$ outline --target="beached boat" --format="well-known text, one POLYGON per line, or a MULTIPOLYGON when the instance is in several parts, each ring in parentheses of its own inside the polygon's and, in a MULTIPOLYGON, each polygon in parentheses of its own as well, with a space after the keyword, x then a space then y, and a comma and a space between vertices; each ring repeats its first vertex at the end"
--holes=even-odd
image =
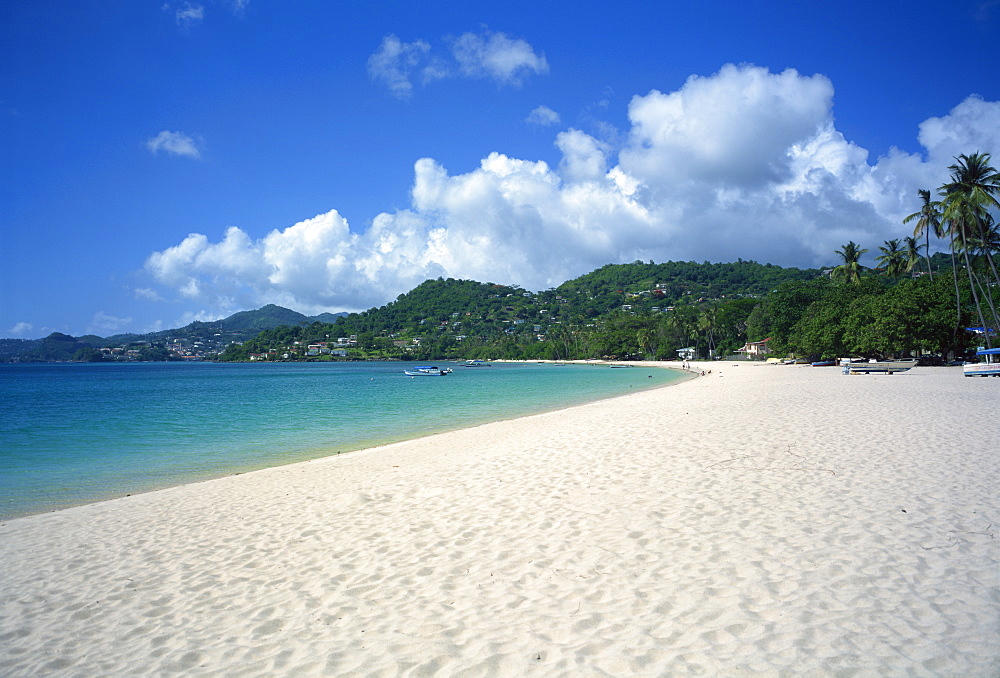
POLYGON ((836 360, 823 360, 821 361, 816 361, 811 363, 811 366, 816 367, 821 367, 836 366, 836 360))
POLYGON ((411 377, 420 376, 443 376, 450 372, 450 370, 431 366, 418 366, 420 367, 415 367, 409 370, 404 370, 404 374, 411 377))
POLYGON ((462 362, 457 365, 460 367, 491 367, 491 365, 483 360, 476 359, 474 360, 469 360, 462 362))
POLYGON ((971 363, 966 363, 963 367, 964 375, 968 377, 975 376, 1000 376, 1000 348, 991 348, 977 351, 976 356, 982 356, 983 362, 971 363))
POLYGON ((846 365, 846 371, 850 374, 864 374, 879 373, 892 374, 908 370, 915 366, 917 362, 914 358, 910 360, 896 360, 861 362, 853 362, 846 365))

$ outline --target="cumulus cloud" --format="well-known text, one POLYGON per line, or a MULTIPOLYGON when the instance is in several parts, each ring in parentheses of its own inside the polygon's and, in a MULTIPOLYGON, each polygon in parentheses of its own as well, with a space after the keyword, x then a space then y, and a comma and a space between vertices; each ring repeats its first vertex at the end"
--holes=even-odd
POLYGON ((926 148, 931 158, 937 161, 950 161, 956 156, 963 153, 967 154, 976 149, 998 149, 993 152, 1000 153, 1000 109, 995 102, 987 102, 977 95, 971 95, 944 117, 932 117, 920 124, 918 140, 926 148))
POLYGON ((692 76, 680 90, 666 94, 655 90, 644 96, 633 97, 628 111, 632 126, 629 147, 622 152, 622 165, 626 170, 661 181, 708 182, 749 189, 782 179, 788 172, 787 154, 789 149, 816 134, 823 127, 831 123, 832 84, 823 76, 804 77, 791 69, 774 75, 766 69, 728 65, 711 77, 692 76))
POLYGON ((633 97, 629 106, 629 127, 618 146, 573 128, 559 132, 554 142, 562 157, 557 167, 492 152, 469 172, 454 174, 431 157, 415 161, 410 208, 375 216, 366 232, 353 232, 336 209, 256 238, 233 226, 218 243, 194 233, 175 246, 150 256, 145 266, 155 281, 217 313, 275 303, 308 312, 363 309, 383 304, 428 278, 446 276, 546 288, 609 263, 651 259, 731 261, 739 257, 783 265, 820 266, 832 264, 835 250, 851 239, 874 252, 883 240, 908 234, 900 219, 919 208, 916 190, 940 185, 954 153, 996 149, 1000 104, 972 96, 941 117, 927 120, 918 131, 926 156, 894 150, 876 159, 841 134, 833 123, 833 86, 825 76, 731 65, 710 76, 692 77, 674 92, 653 91, 633 97))
POLYGON ((512 38, 503 33, 484 30, 478 34, 466 33, 451 40, 450 54, 438 54, 425 39, 406 43, 393 34, 384 37, 378 49, 369 58, 367 64, 369 75, 373 81, 383 84, 395 96, 404 99, 411 97, 416 85, 425 85, 436 80, 458 77, 493 80, 501 84, 519 86, 528 75, 548 72, 548 64, 543 55, 536 54, 533 48, 524 40, 512 38))
POLYGON ((195 138, 180 132, 164 130, 154 137, 146 141, 146 148, 155 155, 161 151, 174 155, 197 159, 201 157, 199 145, 195 138))
POLYGON ((541 104, 530 112, 526 119, 529 124, 540 126, 550 126, 558 124, 560 120, 559 114, 549 107, 541 104))
POLYGON ((562 154, 560 168, 563 179, 573 182, 599 181, 607 174, 607 156, 610 149, 603 143, 591 136, 578 130, 572 129, 557 135, 556 145, 562 154))

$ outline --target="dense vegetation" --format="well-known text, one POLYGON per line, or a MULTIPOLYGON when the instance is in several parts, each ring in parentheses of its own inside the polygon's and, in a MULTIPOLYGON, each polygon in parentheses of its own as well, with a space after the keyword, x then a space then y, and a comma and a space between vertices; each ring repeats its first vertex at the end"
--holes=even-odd
POLYGON ((746 320, 759 298, 780 282, 814 279, 820 272, 741 261, 733 264, 701 264, 680 262, 609 265, 555 288, 535 293, 513 286, 454 279, 429 280, 387 305, 339 318, 336 322, 282 327, 266 331, 241 345, 228 348, 221 359, 244 360, 271 352, 272 356, 304 357, 307 345, 355 338, 350 357, 369 359, 432 359, 488 356, 511 359, 628 356, 675 357, 677 348, 703 343, 703 350, 737 349, 745 341, 746 320))
POLYGON ((75 360, 78 352, 95 348, 83 338, 77 338, 61 333, 55 332, 40 341, 22 355, 21 358, 26 361, 47 361, 58 362, 75 360))
POLYGON ((843 356, 908 356, 929 352, 954 355, 964 353, 972 343, 972 337, 964 328, 969 315, 957 316, 951 280, 941 275, 933 280, 926 276, 894 282, 881 276, 867 275, 860 278, 857 284, 844 284, 825 278, 805 283, 790 283, 781 285, 756 307, 748 320, 748 335, 758 340, 769 338, 768 348, 777 356, 794 355, 825 359, 843 356))

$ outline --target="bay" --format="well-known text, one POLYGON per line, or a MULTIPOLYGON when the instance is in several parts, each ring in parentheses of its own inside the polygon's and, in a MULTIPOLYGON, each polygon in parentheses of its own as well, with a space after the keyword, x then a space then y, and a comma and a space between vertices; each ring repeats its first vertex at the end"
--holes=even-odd
POLYGON ((22 516, 215 477, 332 455, 493 421, 552 410, 669 383, 684 377, 675 371, 652 368, 611 369, 606 366, 520 363, 455 369, 445 377, 408 377, 403 374, 406 363, 347 362, 339 363, 216 364, 204 363, 24 364, 0 365, 0 519, 22 516))

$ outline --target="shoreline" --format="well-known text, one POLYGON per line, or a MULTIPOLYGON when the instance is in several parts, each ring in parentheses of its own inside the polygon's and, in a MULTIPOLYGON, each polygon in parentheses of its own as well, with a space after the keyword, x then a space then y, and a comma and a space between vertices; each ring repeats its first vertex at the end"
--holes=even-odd
MULTIPOLYGON (((565 395, 555 399, 565 401, 544 405, 517 405, 512 411, 501 414, 484 410, 471 416, 461 416, 445 420, 434 416, 421 420, 417 426, 377 430, 366 436, 336 433, 337 440, 288 446, 288 440, 276 439, 268 443, 272 453, 256 457, 238 456, 230 460, 220 456, 220 462, 170 475, 166 473, 157 473, 155 477, 115 479, 103 487, 89 483, 83 491, 70 496, 45 497, 29 503, 5 502, 0 512, 0 522, 63 510, 210 480, 352 453, 397 442, 403 442, 501 420, 516 418, 532 414, 563 409, 582 403, 579 395, 567 389, 565 395)), ((635 391, 663 387, 675 384, 677 380, 651 385, 636 382, 635 391)), ((596 396, 593 402, 617 396, 621 393, 596 396)), ((511 361, 525 365, 540 361, 511 361)), ((650 369, 658 369, 657 365, 647 364, 650 369)), ((59 488, 58 478, 53 487, 59 488)), ((323 428, 316 426, 317 432, 323 428)))
POLYGON ((200 675, 428 675, 733 674, 995 675, 1000 667, 1000 492, 1000 463, 989 431, 969 424, 1000 417, 1000 391, 991 380, 969 380, 953 368, 916 368, 902 375, 847 378, 834 369, 721 362, 703 363, 713 374, 606 400, 329 457, 2 522, 0 526, 0 671, 6 675, 185 673, 200 675))

